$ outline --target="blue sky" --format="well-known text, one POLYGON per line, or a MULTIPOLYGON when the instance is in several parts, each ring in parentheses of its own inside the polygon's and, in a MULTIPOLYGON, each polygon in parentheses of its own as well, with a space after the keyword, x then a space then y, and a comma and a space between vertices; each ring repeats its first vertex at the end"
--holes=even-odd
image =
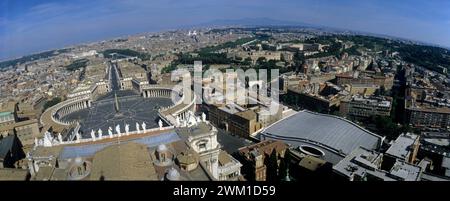
POLYGON ((390 35, 437 44, 450 47, 450 1, 442 0, 188 0, 47 0, 0 0, 0 59, 9 58, 45 50, 62 47, 83 42, 90 42, 124 35, 175 28, 182 26, 199 24, 218 19, 265 18, 300 22, 390 35))

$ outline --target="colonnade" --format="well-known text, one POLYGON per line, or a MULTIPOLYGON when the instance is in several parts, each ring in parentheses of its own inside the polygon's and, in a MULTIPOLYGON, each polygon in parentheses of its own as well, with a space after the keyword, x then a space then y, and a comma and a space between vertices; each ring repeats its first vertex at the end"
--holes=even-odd
POLYGON ((181 120, 186 120, 189 116, 189 112, 194 112, 195 110, 195 104, 192 104, 192 105, 188 107, 189 108, 183 110, 183 111, 178 114, 174 115, 174 116, 179 118, 181 120))
POLYGON ((91 101, 89 100, 84 100, 82 101, 70 104, 66 105, 68 106, 63 106, 58 110, 57 110, 56 114, 58 115, 59 119, 73 112, 90 107, 91 107, 91 101))
POLYGON ((152 89, 148 90, 144 90, 143 92, 143 96, 144 98, 153 97, 171 97, 172 91, 173 90, 167 89, 152 89))

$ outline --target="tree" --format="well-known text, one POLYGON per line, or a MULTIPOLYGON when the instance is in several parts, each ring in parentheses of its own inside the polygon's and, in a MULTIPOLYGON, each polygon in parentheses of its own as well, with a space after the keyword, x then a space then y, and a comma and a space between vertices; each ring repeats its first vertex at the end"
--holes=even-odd
POLYGON ((257 59, 257 63, 260 64, 266 61, 266 58, 264 57, 260 57, 257 59))
POLYGON ((281 180, 285 179, 285 178, 287 175, 287 164, 285 160, 285 158, 283 158, 280 160, 279 173, 279 179, 281 180))
POLYGON ((79 59, 74 61, 72 61, 74 62, 66 66, 67 70, 72 71, 74 71, 81 68, 85 68, 86 67, 89 60, 85 59, 79 59))
POLYGON ((381 86, 380 88, 375 91, 375 95, 378 96, 384 96, 386 94, 386 90, 384 86, 381 86))
POLYGON ((175 70, 177 69, 177 63, 175 62, 173 62, 168 65, 161 69, 161 73, 163 74, 166 73, 170 73, 175 70))
POLYGON ((380 89, 380 95, 384 96, 386 94, 386 90, 384 86, 381 86, 380 89))
POLYGON ((304 61, 305 59, 304 54, 299 51, 296 51, 294 55, 293 59, 296 64, 297 65, 301 65, 304 61))
POLYGON ((54 97, 53 99, 49 101, 44 104, 44 110, 48 109, 48 108, 53 106, 57 104, 63 100, 59 97, 54 97))
POLYGON ((278 176, 278 161, 277 154, 275 149, 273 149, 272 152, 268 158, 267 163, 267 170, 266 175, 267 181, 277 181, 279 177, 278 176))
POLYGON ((294 66, 294 70, 295 72, 299 72, 300 71, 302 66, 305 62, 305 58, 304 54, 299 51, 296 51, 293 58, 294 66))
POLYGON ((287 150, 283 159, 282 157, 281 163, 280 161, 280 165, 279 172, 280 180, 286 180, 286 177, 290 175, 288 175, 290 163, 290 155, 287 150))
POLYGON ((391 118, 386 116, 372 116, 372 121, 374 122, 379 133, 385 136, 389 139, 391 140, 395 139, 405 130, 404 128, 399 126, 393 122, 391 118))
POLYGON ((244 65, 251 65, 252 63, 252 59, 250 57, 246 57, 248 58, 244 59, 243 63, 242 61, 241 64, 244 65))

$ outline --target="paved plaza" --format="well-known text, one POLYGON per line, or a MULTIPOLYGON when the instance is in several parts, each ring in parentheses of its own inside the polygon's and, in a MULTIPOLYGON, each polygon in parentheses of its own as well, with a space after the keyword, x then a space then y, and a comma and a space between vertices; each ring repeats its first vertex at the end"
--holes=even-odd
POLYGON ((98 131, 98 129, 102 129, 104 136, 108 135, 108 129, 110 126, 115 134, 115 126, 119 124, 122 132, 125 132, 125 124, 129 124, 129 131, 136 131, 136 122, 141 125, 144 121, 147 129, 158 127, 159 116, 158 115, 158 109, 161 107, 166 107, 171 105, 172 103, 171 99, 165 98, 144 98, 137 95, 132 95, 130 96, 123 96, 118 98, 119 106, 119 111, 116 113, 115 106, 115 99, 113 98, 102 99, 93 103, 91 108, 86 108, 70 114, 62 118, 65 121, 70 121, 75 120, 79 121, 81 126, 80 133, 84 138, 91 138, 90 134, 91 130, 98 131))

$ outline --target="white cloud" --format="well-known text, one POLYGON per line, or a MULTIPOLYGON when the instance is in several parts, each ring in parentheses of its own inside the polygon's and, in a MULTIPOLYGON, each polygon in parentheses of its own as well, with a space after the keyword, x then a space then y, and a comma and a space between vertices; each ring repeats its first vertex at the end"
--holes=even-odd
POLYGON ((26 14, 30 16, 49 15, 53 15, 58 14, 65 13, 69 11, 74 10, 79 7, 75 5, 72 5, 60 3, 43 3, 45 4, 40 4, 30 8, 28 13, 26 14))

